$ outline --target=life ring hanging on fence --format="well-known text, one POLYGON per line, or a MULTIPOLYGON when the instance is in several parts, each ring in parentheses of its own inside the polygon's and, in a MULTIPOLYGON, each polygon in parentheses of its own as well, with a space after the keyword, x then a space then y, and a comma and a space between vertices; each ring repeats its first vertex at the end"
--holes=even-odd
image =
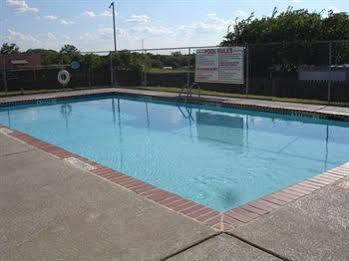
POLYGON ((59 83, 63 85, 67 85, 69 83, 70 79, 70 75, 68 71, 66 70, 60 70, 57 77, 59 83))

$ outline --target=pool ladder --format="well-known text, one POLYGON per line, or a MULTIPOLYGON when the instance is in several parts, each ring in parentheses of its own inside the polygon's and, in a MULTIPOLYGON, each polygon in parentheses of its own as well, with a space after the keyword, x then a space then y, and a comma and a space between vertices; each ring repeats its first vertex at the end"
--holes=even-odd
POLYGON ((192 108, 190 107, 185 106, 185 109, 186 113, 184 112, 180 106, 177 106, 179 110, 183 117, 183 118, 188 119, 190 120, 188 121, 194 121, 194 119, 192 115, 192 108))
POLYGON ((193 84, 188 86, 188 85, 183 86, 180 91, 179 96, 178 94, 177 99, 181 99, 184 95, 184 101, 186 102, 192 97, 193 93, 193 89, 195 89, 195 88, 199 90, 198 96, 200 99, 200 85, 197 83, 193 83, 193 84))

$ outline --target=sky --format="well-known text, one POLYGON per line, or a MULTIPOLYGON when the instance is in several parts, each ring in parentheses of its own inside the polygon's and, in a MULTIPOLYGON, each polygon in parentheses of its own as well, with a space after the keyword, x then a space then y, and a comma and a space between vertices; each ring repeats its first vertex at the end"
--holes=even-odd
MULTIPOLYGON (((219 44, 228 30, 228 25, 233 25, 236 19, 242 19, 248 17, 253 11, 256 17, 270 16, 275 6, 281 11, 292 5, 294 9, 306 8, 311 11, 318 11, 331 9, 337 12, 349 12, 349 0, 235 0, 120 0, 115 2, 116 12, 117 38, 117 49, 141 49, 143 43, 145 48, 157 48, 191 46, 209 46, 219 44)), ((112 11, 108 8, 111 0, 0 0, 0 42, 15 42, 22 52, 29 48, 42 48, 58 50, 65 44, 72 44, 82 51, 108 51, 113 49, 112 11)))

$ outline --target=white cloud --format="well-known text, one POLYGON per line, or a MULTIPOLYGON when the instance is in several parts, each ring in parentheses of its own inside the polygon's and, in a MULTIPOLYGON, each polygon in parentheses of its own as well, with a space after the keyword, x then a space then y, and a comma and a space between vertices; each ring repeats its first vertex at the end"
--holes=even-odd
POLYGON ((149 16, 145 14, 141 15, 132 14, 126 21, 129 22, 142 23, 146 23, 150 22, 150 18, 149 16))
POLYGON ((249 14, 246 12, 242 10, 238 10, 235 12, 235 16, 241 19, 247 18, 249 14))
POLYGON ((9 38, 13 40, 19 40, 24 42, 35 43, 39 43, 39 40, 31 35, 29 34, 25 34, 18 32, 17 32, 14 30, 8 29, 9 34, 9 38))
MULTIPOLYGON (((97 31, 97 33, 101 36, 106 38, 110 38, 114 36, 113 35, 114 32, 112 27, 106 27, 104 28, 99 28, 97 31)), ((117 35, 122 37, 126 37, 128 33, 127 30, 120 28, 116 28, 117 35)))
POLYGON ((112 12, 106 10, 106 11, 103 12, 99 14, 99 16, 106 17, 112 16, 112 12))
POLYGON ((53 15, 48 15, 44 16, 44 19, 51 20, 56 20, 59 18, 57 16, 53 15))
POLYGON ((74 23, 72 21, 64 20, 66 19, 61 19, 60 22, 61 24, 66 25, 71 25, 74 23))
POLYGON ((60 18, 54 15, 47 15, 43 17, 44 19, 49 20, 53 20, 51 21, 58 20, 59 20, 59 24, 60 23, 63 25, 70 25, 74 24, 74 22, 66 19, 60 18))
POLYGON ((55 35, 54 34, 49 32, 47 35, 48 39, 51 40, 56 40, 57 39, 55 35))
POLYGON ((198 22, 187 25, 182 25, 177 27, 177 31, 183 32, 187 34, 199 33, 216 32, 221 33, 227 30, 228 26, 234 24, 234 20, 229 19, 225 19, 217 17, 216 14, 208 14, 208 20, 204 22, 198 22))
POLYGON ((107 28, 100 28, 96 31, 100 34, 103 35, 109 35, 113 34, 113 28, 109 27, 105 27, 107 28))
POLYGON ((172 29, 167 27, 161 26, 154 26, 150 25, 148 26, 138 26, 131 28, 130 27, 130 32, 135 33, 146 33, 154 36, 161 35, 169 35, 174 33, 172 29))
POLYGON ((88 32, 89 33, 85 33, 81 35, 80 34, 79 40, 83 40, 82 41, 86 40, 91 41, 95 41, 97 39, 96 35, 88 32))
POLYGON ((85 11, 84 14, 86 16, 92 18, 96 17, 96 14, 92 11, 85 11))
POLYGON ((329 12, 331 10, 335 13, 339 13, 342 11, 340 9, 334 6, 329 6, 331 7, 328 7, 329 12))
POLYGON ((16 11, 21 12, 38 12, 39 10, 38 8, 30 7, 28 5, 25 0, 6 0, 6 3, 11 7, 15 9, 16 11))
POLYGON ((92 11, 88 11, 88 10, 84 12, 83 15, 89 17, 89 18, 102 17, 107 17, 112 16, 112 12, 108 11, 107 10, 98 14, 92 11))

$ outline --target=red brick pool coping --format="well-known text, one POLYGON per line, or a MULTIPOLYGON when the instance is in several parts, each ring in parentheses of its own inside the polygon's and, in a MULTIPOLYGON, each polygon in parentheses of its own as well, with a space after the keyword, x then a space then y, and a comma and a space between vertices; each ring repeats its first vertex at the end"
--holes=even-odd
POLYGON ((46 152, 60 159, 68 162, 72 159, 83 162, 90 168, 85 170, 124 188, 134 192, 175 212, 205 224, 218 231, 227 231, 252 221, 264 215, 275 211, 281 207, 287 204, 311 193, 323 187, 331 184, 345 177, 349 174, 349 163, 347 163, 299 183, 286 188, 225 212, 218 212, 208 207, 184 198, 176 194, 164 190, 127 175, 75 154, 16 130, 12 130, 0 124, 0 132, 46 152))

